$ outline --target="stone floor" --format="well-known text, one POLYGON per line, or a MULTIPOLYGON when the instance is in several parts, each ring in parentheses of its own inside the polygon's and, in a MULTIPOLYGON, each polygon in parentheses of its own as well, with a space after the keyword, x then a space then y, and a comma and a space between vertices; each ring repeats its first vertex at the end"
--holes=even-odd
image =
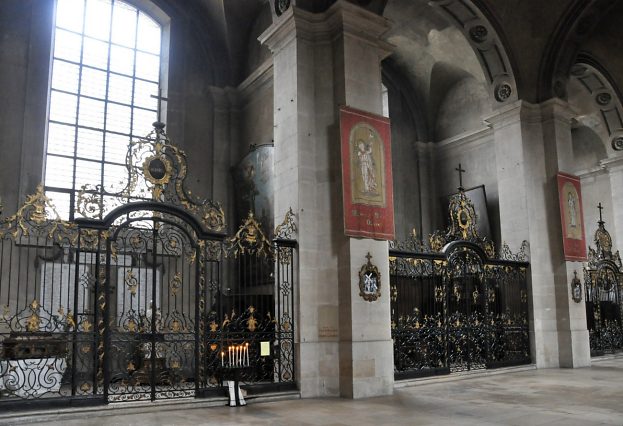
POLYGON ((154 407, 148 411, 137 414, 119 414, 114 410, 109 410, 103 415, 92 413, 76 417, 76 413, 43 417, 4 418, 4 424, 22 424, 24 420, 52 426, 129 425, 296 425, 526 425, 534 426, 543 425, 585 426, 590 425, 623 425, 623 358, 596 361, 591 368, 532 370, 451 380, 416 382, 413 386, 396 389, 393 396, 356 400, 336 399, 298 399, 273 402, 252 402, 246 407, 233 408, 225 407, 175 409, 171 407, 154 407))

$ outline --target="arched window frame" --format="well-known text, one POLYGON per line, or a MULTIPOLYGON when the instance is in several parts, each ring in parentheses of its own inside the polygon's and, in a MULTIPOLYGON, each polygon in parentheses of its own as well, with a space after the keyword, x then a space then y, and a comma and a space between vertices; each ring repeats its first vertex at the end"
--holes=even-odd
MULTIPOLYGON (((43 174, 46 193, 53 201, 62 218, 73 220, 76 196, 83 184, 112 186, 117 176, 126 176, 121 172, 124 167, 127 145, 131 139, 144 136, 151 130, 151 124, 157 117, 158 101, 151 95, 165 97, 168 91, 169 47, 171 22, 169 16, 149 0, 70 0, 73 6, 82 4, 82 20, 86 21, 87 6, 108 3, 110 21, 107 37, 95 37, 83 22, 80 31, 68 31, 59 20, 63 0, 56 0, 52 31, 53 39, 51 54, 43 174), (159 66, 149 77, 137 73, 137 64, 141 56, 148 61, 153 58, 154 51, 142 49, 137 42, 140 29, 139 18, 144 22, 152 21, 160 27, 159 66), (133 7, 136 18, 133 46, 120 44, 112 33, 115 7, 127 10, 133 7), (78 60, 70 61, 56 50, 68 47, 56 44, 60 32, 72 34, 74 39, 80 39, 78 60), (86 39, 92 44, 106 45, 108 51, 104 63, 97 66, 85 61, 86 39), (121 71, 110 66, 114 50, 133 53, 132 71, 121 71), (83 77, 83 71, 104 75, 105 87, 99 87, 99 97, 81 87, 87 81, 83 77), (80 115, 80 106, 90 102, 104 107, 99 109, 100 125, 90 126, 87 114, 80 115), (120 80, 131 81, 130 93, 117 92, 117 96, 129 96, 124 103, 111 94, 111 76, 120 80), (58 71, 62 64, 70 64, 78 74, 73 76, 74 91, 58 88, 60 81, 69 79, 58 71), (75 110, 59 108, 53 97, 60 95, 75 98, 75 110), (54 133, 60 129, 68 131, 64 143, 67 148, 72 141, 71 152, 59 152, 59 141, 64 137, 54 133), (112 126, 116 119, 130 121, 125 128, 112 126), (99 169, 99 177, 82 166, 91 165, 95 170, 99 169), (63 110, 68 118, 59 120, 58 113, 63 110), (142 95, 138 100, 139 86, 143 86, 142 95), (88 141, 88 135, 96 135, 94 139, 88 141), (72 183, 68 184, 69 169, 72 183), (115 109, 119 110, 116 115, 110 112, 115 109), (138 115, 144 115, 140 121, 138 115)), ((161 120, 166 117, 166 103, 160 102, 161 120)), ((142 70, 154 70, 145 66, 142 70)), ((91 91, 98 89, 90 86, 91 91)), ((104 23, 109 18, 103 17, 104 23)))

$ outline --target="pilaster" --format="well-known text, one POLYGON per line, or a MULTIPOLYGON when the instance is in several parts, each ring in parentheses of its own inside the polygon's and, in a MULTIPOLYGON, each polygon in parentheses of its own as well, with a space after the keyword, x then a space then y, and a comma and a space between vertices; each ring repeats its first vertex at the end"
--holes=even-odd
POLYGON ((340 0, 324 13, 315 15, 291 6, 259 39, 273 52, 275 149, 275 222, 279 221, 290 206, 297 213, 299 227, 298 298, 298 375, 301 392, 304 397, 338 395, 355 398, 387 394, 393 392, 393 351, 390 328, 388 244, 384 241, 344 237, 342 204, 339 122, 339 105, 345 105, 380 114, 382 106, 380 61, 389 53, 390 47, 379 38, 388 28, 388 22, 383 18, 348 2, 340 0), (379 300, 370 303, 359 297, 358 273, 369 251, 381 274, 382 294, 379 300))
POLYGON ((607 170, 610 181, 612 204, 612 210, 613 222, 610 226, 613 236, 613 247, 619 250, 623 250, 623 156, 619 156, 603 160, 600 163, 601 167, 607 170))
POLYGON ((516 250, 523 239, 530 243, 531 265, 531 342, 533 359, 539 367, 576 367, 589 365, 590 361, 584 305, 571 302, 570 280, 573 276, 573 271, 581 267, 564 260, 556 178, 556 172, 567 170, 572 160, 570 125, 571 115, 565 103, 559 100, 552 100, 540 105, 534 105, 521 101, 516 102, 500 109, 486 120, 494 130, 496 154, 502 240, 507 242, 511 248, 516 250))

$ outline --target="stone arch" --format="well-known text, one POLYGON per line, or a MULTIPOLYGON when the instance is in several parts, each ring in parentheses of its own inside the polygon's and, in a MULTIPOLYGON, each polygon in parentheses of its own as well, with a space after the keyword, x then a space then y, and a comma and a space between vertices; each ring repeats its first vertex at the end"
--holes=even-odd
POLYGON ((461 31, 474 51, 481 65, 489 87, 489 91, 494 107, 519 99, 519 93, 520 87, 517 76, 514 70, 513 61, 502 35, 497 22, 482 0, 431 0, 429 4, 443 14, 461 31))
POLYGON ((571 68, 575 63, 581 43, 589 37, 602 18, 617 2, 616 0, 574 0, 569 5, 559 21, 553 34, 550 38, 545 49, 539 68, 539 77, 537 91, 537 100, 541 102, 554 97, 567 98, 566 88, 571 68))
POLYGON ((623 108, 620 92, 609 75, 606 69, 599 64, 594 58, 585 53, 580 53, 571 68, 568 79, 577 79, 583 88, 591 97, 593 103, 591 107, 599 111, 599 115, 605 125, 608 140, 605 144, 609 144, 608 156, 613 156, 618 151, 623 151, 623 108))

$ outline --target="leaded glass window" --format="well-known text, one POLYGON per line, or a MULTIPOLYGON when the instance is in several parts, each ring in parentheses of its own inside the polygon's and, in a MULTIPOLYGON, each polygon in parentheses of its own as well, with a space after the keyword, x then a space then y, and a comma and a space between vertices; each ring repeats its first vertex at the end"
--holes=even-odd
POLYGON ((162 28, 154 19, 136 7, 119 0, 57 0, 49 107, 45 176, 45 191, 54 202, 61 217, 73 219, 73 208, 77 193, 83 185, 101 185, 107 189, 114 189, 127 178, 125 159, 128 143, 133 138, 144 136, 152 129, 152 124, 157 118, 157 98, 161 73, 161 50, 162 28))

